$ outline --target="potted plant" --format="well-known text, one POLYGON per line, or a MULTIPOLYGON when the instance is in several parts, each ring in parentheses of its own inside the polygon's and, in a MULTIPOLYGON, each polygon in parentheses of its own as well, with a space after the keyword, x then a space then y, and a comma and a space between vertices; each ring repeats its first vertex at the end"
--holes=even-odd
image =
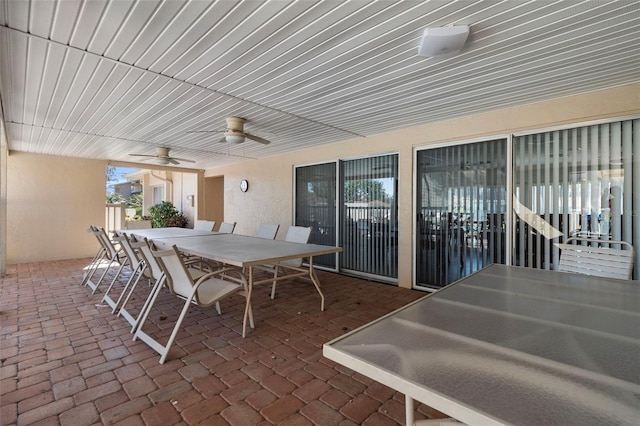
POLYGON ((184 228, 188 226, 188 220, 170 201, 162 201, 162 202, 150 207, 149 210, 153 228, 172 227, 179 227, 184 228))

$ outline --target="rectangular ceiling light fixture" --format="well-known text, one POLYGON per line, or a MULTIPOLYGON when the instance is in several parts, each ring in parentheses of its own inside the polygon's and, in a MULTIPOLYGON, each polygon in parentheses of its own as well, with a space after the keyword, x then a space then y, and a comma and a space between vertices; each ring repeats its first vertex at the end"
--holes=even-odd
POLYGON ((450 55, 457 53, 463 48, 469 34, 469 26, 450 26, 446 27, 425 28, 418 51, 419 55, 428 57, 450 55))

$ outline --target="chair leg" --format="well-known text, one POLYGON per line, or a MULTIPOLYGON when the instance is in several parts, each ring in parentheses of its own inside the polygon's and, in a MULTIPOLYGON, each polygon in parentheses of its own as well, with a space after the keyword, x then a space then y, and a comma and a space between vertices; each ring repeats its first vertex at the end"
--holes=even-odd
MULTIPOLYGON (((114 311, 116 306, 115 303, 108 295, 110 291, 119 277, 123 270, 126 264, 124 263, 122 264, 121 264, 118 270, 112 280, 109 286, 105 292, 102 299, 101 298, 101 303, 107 302, 108 305, 112 307, 114 311)), ((132 278, 133 276, 133 271, 132 273, 132 278)), ((129 282, 128 280, 127 285, 129 282)))
POLYGON ((101 254, 91 266, 90 264, 90 271, 88 271, 87 275, 86 273, 81 284, 85 286, 87 286, 91 279, 95 273, 99 268, 99 267, 105 259, 107 255, 106 251, 102 248, 101 252, 101 254))
POLYGON ((135 320, 131 314, 126 311, 126 306, 131 298, 138 284, 146 269, 146 264, 142 263, 140 265, 142 268, 137 278, 129 289, 125 297, 125 292, 122 293, 118 301, 119 304, 120 299, 124 297, 124 299, 116 316, 123 316, 131 326, 134 324, 135 320))
POLYGON ((162 278, 155 282, 151 289, 149 294, 135 319, 125 309, 126 301, 119 313, 121 313, 123 317, 127 319, 127 320, 132 326, 130 333, 134 333, 141 324, 143 317, 145 313, 149 308, 149 306, 152 302, 154 295, 159 292, 163 282, 162 278))
POLYGON ((90 278, 104 257, 105 253, 105 249, 100 248, 89 264, 86 268, 83 278, 80 284, 85 285, 87 280, 90 278))
POLYGON ((105 270, 98 280, 95 284, 90 280, 87 280, 87 284, 91 289, 92 287, 92 294, 95 294, 99 286, 103 280, 113 264, 117 260, 111 258, 105 270))
POLYGON ((157 298, 164 282, 165 278, 164 275, 156 284, 156 285, 150 294, 148 299, 146 305, 140 313, 141 316, 134 334, 133 338, 134 342, 142 333, 142 328, 147 319, 151 309, 157 298))
POLYGON ((113 309, 112 313, 115 313, 118 308, 122 306, 121 303, 125 297, 130 295, 132 291, 128 291, 129 287, 133 281, 132 287, 134 290, 137 285, 143 274, 144 268, 142 263, 140 263, 129 279, 119 296, 117 300, 113 309))
POLYGON ((178 319, 170 336, 167 342, 161 355, 159 363, 162 364, 164 363, 167 357, 169 351, 176 337, 182 323, 187 314, 195 294, 195 291, 186 299, 185 304, 178 319))

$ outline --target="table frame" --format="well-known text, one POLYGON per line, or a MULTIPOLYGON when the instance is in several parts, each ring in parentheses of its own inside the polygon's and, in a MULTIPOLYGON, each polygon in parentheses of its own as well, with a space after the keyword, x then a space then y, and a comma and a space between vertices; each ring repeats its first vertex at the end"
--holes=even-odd
POLYGON ((325 310, 325 298, 314 270, 313 258, 320 255, 336 253, 342 251, 340 247, 295 243, 277 240, 271 240, 233 234, 212 234, 213 236, 198 236, 150 239, 160 248, 167 248, 174 245, 182 252, 191 255, 242 268, 248 272, 248 285, 246 303, 243 319, 242 337, 246 337, 247 323, 251 305, 251 299, 254 286, 273 282, 274 278, 258 280, 254 278, 253 266, 269 264, 276 264, 283 261, 304 258, 308 259, 308 268, 299 268, 283 264, 283 268, 294 272, 278 276, 275 281, 302 277, 310 279, 321 298, 321 311, 325 310))

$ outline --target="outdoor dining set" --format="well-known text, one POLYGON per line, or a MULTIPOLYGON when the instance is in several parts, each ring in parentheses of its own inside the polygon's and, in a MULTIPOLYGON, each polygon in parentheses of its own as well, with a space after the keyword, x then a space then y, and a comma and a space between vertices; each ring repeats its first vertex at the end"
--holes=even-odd
POLYGON ((246 298, 241 336, 246 337, 247 325, 255 328, 250 304, 254 285, 267 284, 272 285, 271 298, 275 297, 277 282, 284 279, 306 278, 313 284, 321 299, 320 309, 324 311, 324 298, 318 278, 313 268, 313 256, 339 252, 339 247, 308 244, 310 228, 290 226, 283 241, 275 239, 279 225, 263 224, 254 237, 233 234, 235 223, 223 223, 217 232, 213 232, 213 222, 197 224, 193 229, 179 228, 127 229, 115 230, 112 238, 102 227, 92 226, 88 229, 100 243, 99 250, 86 268, 82 283, 94 292, 103 290, 102 302, 111 307, 114 314, 125 319, 130 324, 134 340, 141 339, 161 355, 160 363, 164 363, 190 306, 215 307, 221 313, 220 301, 232 295, 239 295, 246 298), (160 293, 165 290, 185 302, 168 341, 163 344, 144 331, 144 324, 160 293), (132 297, 143 277, 152 284, 145 293, 144 304, 135 307, 132 297), (123 287, 119 279, 125 269, 131 274, 123 287), (257 269, 264 273, 260 279, 255 279, 257 269), (117 268, 116 272, 109 275, 111 268, 117 268))

